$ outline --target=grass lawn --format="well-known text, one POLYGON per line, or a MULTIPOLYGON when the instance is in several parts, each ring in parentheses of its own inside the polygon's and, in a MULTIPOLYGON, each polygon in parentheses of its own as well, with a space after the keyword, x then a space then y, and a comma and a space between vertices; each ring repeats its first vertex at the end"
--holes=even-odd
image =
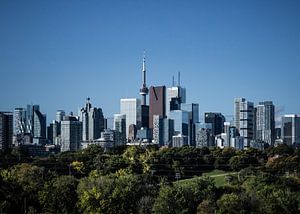
POLYGON ((236 174, 236 172, 228 172, 220 170, 213 170, 213 171, 205 173, 203 173, 203 176, 207 176, 213 178, 215 182, 217 187, 223 186, 227 185, 226 179, 225 179, 227 175, 234 174, 236 174))
MULTIPOLYGON (((238 173, 236 172, 228 172, 220 170, 212 170, 212 171, 204 173, 203 174, 202 176, 205 176, 213 178, 217 187, 223 186, 227 185, 226 178, 226 176, 231 174, 234 175, 238 173)), ((183 184, 190 180, 199 178, 200 177, 196 177, 194 178, 183 180, 177 182, 183 184)))

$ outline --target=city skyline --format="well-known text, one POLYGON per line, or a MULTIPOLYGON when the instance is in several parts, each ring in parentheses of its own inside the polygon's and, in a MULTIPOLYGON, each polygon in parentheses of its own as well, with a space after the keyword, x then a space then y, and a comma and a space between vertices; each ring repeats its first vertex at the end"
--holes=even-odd
POLYGON ((40 104, 42 112, 47 114, 48 123, 54 119, 56 110, 64 109, 68 115, 71 110, 76 114, 86 98, 91 96, 94 106, 103 108, 104 116, 110 117, 119 112, 119 98, 140 98, 139 91, 141 86, 143 49, 146 49, 147 73, 147 86, 172 85, 172 76, 181 71, 182 85, 187 91, 187 103, 199 103, 201 116, 206 112, 221 112, 225 115, 233 115, 233 101, 235 97, 243 97, 257 104, 261 101, 272 100, 277 107, 285 107, 283 114, 299 114, 300 102, 297 98, 296 82, 300 77, 300 45, 299 28, 300 16, 297 12, 300 7, 300 2, 294 1, 255 1, 247 2, 231 1, 224 3, 217 1, 192 1, 187 3, 178 1, 150 2, 129 1, 125 2, 91 1, 87 2, 49 1, 26 2, 18 1, 2 1, 0 9, 0 25, 3 31, 0 37, 0 65, 2 84, 0 97, 2 101, 0 107, 0 111, 11 111, 18 107, 24 107, 28 104, 40 104))

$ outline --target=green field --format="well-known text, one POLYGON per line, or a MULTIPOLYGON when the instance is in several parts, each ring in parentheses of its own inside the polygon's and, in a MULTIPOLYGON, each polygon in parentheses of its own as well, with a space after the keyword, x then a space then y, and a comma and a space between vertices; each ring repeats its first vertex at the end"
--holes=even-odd
MULTIPOLYGON (((226 176, 232 174, 230 175, 234 175, 238 173, 236 172, 228 172, 220 170, 214 170, 209 172, 203 173, 202 177, 209 177, 213 178, 217 187, 223 186, 227 185, 226 178, 226 176)), ((191 179, 187 179, 188 180, 182 180, 177 182, 184 183, 189 180, 191 179)), ((194 178, 193 178, 192 179, 196 179, 194 178)))
POLYGON ((233 175, 238 173, 234 172, 228 172, 220 170, 213 170, 213 171, 205 173, 204 172, 202 176, 205 176, 213 178, 215 182, 217 187, 223 186, 227 185, 226 178, 226 176, 231 174, 233 175))

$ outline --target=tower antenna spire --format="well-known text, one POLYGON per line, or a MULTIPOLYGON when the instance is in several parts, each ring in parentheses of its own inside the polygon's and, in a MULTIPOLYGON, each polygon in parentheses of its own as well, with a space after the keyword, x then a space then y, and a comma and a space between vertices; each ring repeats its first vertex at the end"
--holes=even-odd
POLYGON ((172 77, 172 86, 174 87, 175 86, 175 82, 174 75, 172 77))
POLYGON ((140 94, 142 97, 142 103, 140 104, 145 105, 146 105, 146 97, 148 94, 148 89, 146 83, 146 64, 145 49, 144 52, 143 56, 142 71, 142 86, 140 90, 140 94))
POLYGON ((178 71, 178 86, 182 85, 181 84, 181 82, 180 77, 181 79, 180 75, 180 71, 178 71))

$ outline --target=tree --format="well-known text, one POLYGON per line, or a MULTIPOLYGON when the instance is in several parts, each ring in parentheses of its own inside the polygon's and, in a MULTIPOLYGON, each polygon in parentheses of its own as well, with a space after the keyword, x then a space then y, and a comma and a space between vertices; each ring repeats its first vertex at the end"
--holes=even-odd
POLYGON ((222 214, 240 214, 257 213, 257 208, 254 206, 257 204, 253 204, 252 205, 251 200, 246 194, 238 194, 232 193, 230 194, 224 194, 217 202, 218 210, 217 208, 217 213, 222 214))
POLYGON ((197 210, 197 214, 214 214, 216 210, 216 206, 215 203, 210 200, 204 200, 198 205, 197 210))
POLYGON ((85 178, 81 179, 77 190, 79 199, 78 206, 83 213, 138 213, 138 203, 141 203, 141 198, 151 194, 154 185, 150 185, 148 181, 144 181, 140 176, 129 174, 124 175, 119 175, 118 177, 114 175, 107 176, 95 175, 85 178))
MULTIPOLYGON (((44 181, 44 169, 33 165, 27 164, 23 164, 16 165, 9 170, 2 171, 2 175, 3 181, 14 186, 20 187, 22 189, 21 193, 13 192, 17 198, 17 203, 19 206, 18 212, 27 212, 28 208, 32 206, 39 210, 38 191, 42 188, 44 181), (20 201, 22 201, 22 205, 21 206, 20 201)), ((11 203, 14 204, 15 202, 11 203)))
POLYGON ((209 178, 196 178, 191 180, 185 181, 176 182, 173 186, 167 185, 162 186, 156 199, 153 209, 154 213, 166 213, 164 214, 173 213, 195 213, 197 209, 197 205, 201 203, 205 199, 209 199, 213 200, 215 197, 214 193, 215 187, 213 181, 209 178))
POLYGON ((77 213, 75 207, 76 207, 77 199, 77 195, 76 191, 78 182, 77 179, 72 176, 59 176, 50 181, 45 183, 43 189, 39 193, 39 200, 43 208, 44 213, 45 212, 54 213, 77 213))

